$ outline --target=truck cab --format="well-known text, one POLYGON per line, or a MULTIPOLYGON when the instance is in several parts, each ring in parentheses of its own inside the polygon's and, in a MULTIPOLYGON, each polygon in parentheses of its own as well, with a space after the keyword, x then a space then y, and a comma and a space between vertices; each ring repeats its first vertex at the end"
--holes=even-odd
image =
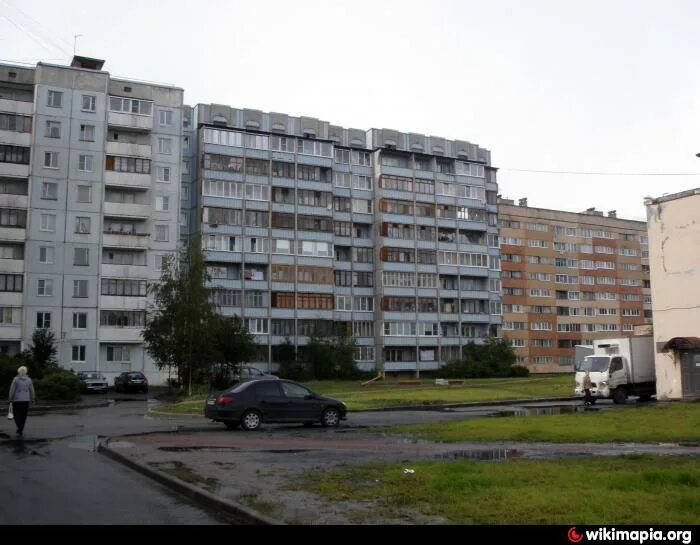
POLYGON ((585 373, 589 371, 591 382, 591 394, 594 401, 599 398, 612 398, 615 403, 624 403, 629 395, 639 396, 641 400, 648 400, 655 392, 655 377, 653 343, 650 336, 626 337, 628 338, 597 340, 593 342, 593 353, 576 362, 575 372, 575 395, 584 396, 582 385, 585 373))
MULTIPOLYGON (((589 370, 591 381, 591 393, 594 403, 597 398, 613 398, 616 403, 623 403, 627 396, 619 392, 616 399, 613 392, 617 391, 619 387, 628 384, 628 372, 629 364, 624 356, 604 355, 605 356, 586 356, 576 369, 575 382, 575 393, 581 396, 585 395, 582 386, 585 373, 589 370)), ((624 392, 624 388, 619 391, 624 392)))

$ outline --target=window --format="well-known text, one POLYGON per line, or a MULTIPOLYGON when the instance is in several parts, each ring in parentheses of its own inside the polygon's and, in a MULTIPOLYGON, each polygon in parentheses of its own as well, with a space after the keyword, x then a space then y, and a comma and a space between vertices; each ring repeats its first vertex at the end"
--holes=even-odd
POLYGON ((74 266, 89 266, 89 248, 74 248, 74 266))
POLYGON ((44 152, 44 168, 58 169, 58 152, 44 152))
POLYGON ((350 150, 335 148, 335 162, 341 164, 350 164, 350 150))
POLYGON ((157 177, 157 181, 162 182, 171 182, 171 167, 158 166, 156 169, 157 177))
POLYGON ((57 139, 61 137, 61 122, 46 120, 46 128, 45 137, 50 138, 55 138, 57 139))
POLYGON ((91 231, 91 217, 76 217, 75 233, 80 234, 89 234, 91 231))
POLYGON ((271 173, 272 177, 279 178, 284 178, 295 179, 295 167, 294 163, 289 163, 277 161, 273 161, 271 165, 271 173))
POLYGON ((53 296, 53 279, 39 279, 37 286, 37 296, 53 296))
MULTIPOLYGON (((6 113, 0 113, 0 130, 4 130, 18 132, 30 133, 32 129, 32 117, 22 115, 6 113)), ((2 96, 2 91, 0 91, 0 96, 2 96)))
POLYGON ((372 200, 356 199, 352 199, 352 212, 357 213, 372 214, 372 200))
POLYGON ((87 313, 81 312, 74 312, 72 315, 72 329, 87 329, 87 313))
POLYGON ((48 200, 57 200, 57 184, 53 182, 42 182, 42 192, 41 199, 48 200))
POLYGON ((152 109, 153 103, 149 101, 113 96, 109 96, 109 107, 110 111, 140 115, 152 115, 152 109))
POLYGON ((375 348, 372 346, 356 346, 354 352, 354 359, 356 362, 363 361, 375 361, 375 348))
POLYGON ((155 241, 160 242, 167 242, 169 239, 169 231, 167 225, 155 225, 155 241))
POLYGON ((36 315, 36 329, 47 329, 51 327, 51 312, 38 312, 36 315))
POLYGON ((61 108, 62 106, 63 92, 53 90, 49 90, 48 95, 47 106, 57 108, 61 108))
POLYGON ((159 124, 162 126, 169 126, 173 125, 173 111, 167 110, 159 110, 159 124))
POLYGON ((54 264, 54 247, 40 247, 39 256, 39 262, 43 264, 54 264))
POLYGON ((169 198, 166 196, 156 196, 156 210, 159 211, 168 211, 169 209, 169 198))
POLYGON ((335 298, 335 310, 340 311, 352 311, 352 296, 348 295, 337 295, 335 298))
POLYGON ((123 157, 107 155, 105 169, 109 171, 142 174, 150 174, 151 170, 151 161, 147 159, 141 159, 133 157, 123 157))
POLYGON ((56 232, 56 214, 41 214, 40 219, 40 231, 49 232, 56 232))
POLYGON ((246 327, 251 334, 268 334, 268 319, 252 318, 247 318, 245 322, 246 327))
POLYGON ((107 362, 130 362, 130 345, 108 345, 106 348, 107 362))
POLYGON ((96 96, 92 95, 82 95, 81 100, 81 111, 94 112, 96 111, 96 96))
POLYGON ((72 348, 72 362, 86 362, 86 345, 73 345, 72 348))
POLYGON ((100 325, 110 327, 144 327, 145 323, 145 311, 133 311, 111 310, 100 310, 100 325))
POLYGON ((29 165, 30 156, 30 147, 25 147, 0 144, 0 162, 29 165))
POLYGON ((358 337, 374 337, 374 321, 356 321, 352 323, 353 336, 358 337))
POLYGON ((4 307, 0 307, 0 324, 5 325, 19 325, 21 322, 21 308, 4 307))
POLYGON ((77 203, 92 203, 92 195, 91 186, 79 185, 77 188, 77 203))
POLYGON ((158 138, 159 153, 168 155, 172 155, 172 139, 168 138, 158 138))
POLYGON ((73 298, 88 298, 88 280, 73 280, 73 298))
POLYGON ((374 296, 354 296, 354 309, 357 311, 361 311, 370 312, 374 311, 374 296))
POLYGON ((23 274, 0 274, 0 292, 23 292, 23 274))
POLYGON ((79 170, 85 172, 92 172, 94 165, 94 157, 90 155, 79 155, 79 170))
POLYGON ((103 295, 129 297, 145 297, 147 289, 147 282, 143 280, 117 279, 109 278, 101 278, 101 294, 103 295))

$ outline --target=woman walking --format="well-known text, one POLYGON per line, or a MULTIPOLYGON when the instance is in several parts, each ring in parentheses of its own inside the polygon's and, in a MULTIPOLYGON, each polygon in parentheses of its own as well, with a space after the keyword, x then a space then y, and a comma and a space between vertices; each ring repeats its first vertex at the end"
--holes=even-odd
POLYGON ((30 403, 35 403, 35 393, 32 381, 27 374, 27 367, 22 366, 17 369, 18 374, 13 380, 10 387, 9 396, 9 400, 12 405, 14 418, 17 429, 17 435, 22 437, 30 403))

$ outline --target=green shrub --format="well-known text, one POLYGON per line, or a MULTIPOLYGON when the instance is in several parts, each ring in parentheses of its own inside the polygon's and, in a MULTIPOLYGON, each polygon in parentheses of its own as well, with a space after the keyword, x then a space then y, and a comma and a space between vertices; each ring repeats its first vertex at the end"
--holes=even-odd
POLYGON ((59 369, 51 372, 35 382, 35 389, 37 398, 42 401, 73 401, 79 398, 81 390, 81 382, 76 375, 67 370, 59 369))
POLYGON ((487 378, 521 376, 529 376, 528 368, 514 365, 516 358, 515 352, 504 339, 490 337, 482 344, 478 345, 471 342, 463 347, 463 359, 451 362, 439 369, 436 375, 442 378, 487 378))
POLYGON ((530 372, 528 368, 520 365, 513 365, 510 369, 510 376, 517 377, 526 377, 530 375, 530 372))

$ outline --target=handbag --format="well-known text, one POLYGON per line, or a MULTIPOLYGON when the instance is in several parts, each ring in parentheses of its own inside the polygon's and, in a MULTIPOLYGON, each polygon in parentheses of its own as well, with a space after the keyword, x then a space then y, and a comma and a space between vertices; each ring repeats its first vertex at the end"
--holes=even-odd
POLYGON ((11 419, 10 420, 14 418, 13 411, 13 407, 12 403, 10 403, 8 409, 7 419, 11 419))

